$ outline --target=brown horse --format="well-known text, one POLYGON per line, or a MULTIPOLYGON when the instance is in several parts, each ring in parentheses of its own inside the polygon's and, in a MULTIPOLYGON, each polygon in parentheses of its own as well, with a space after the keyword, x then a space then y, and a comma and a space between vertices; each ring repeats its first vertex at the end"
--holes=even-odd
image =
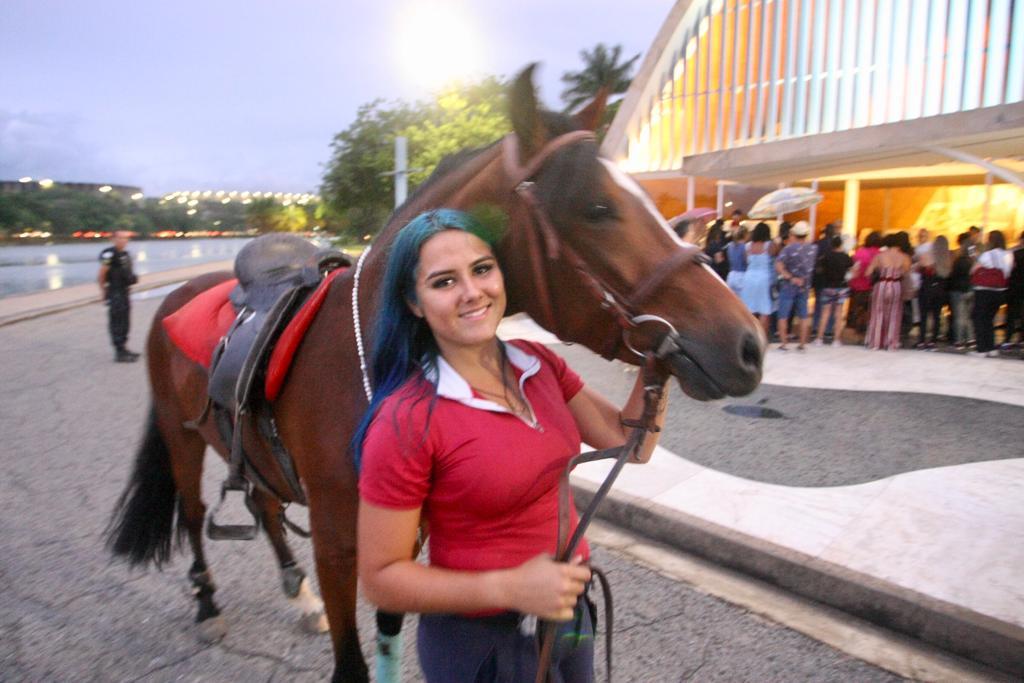
MULTIPOLYGON (((365 681, 368 677, 355 624, 357 475, 347 446, 367 403, 360 366, 363 345, 369 348, 375 305, 374 295, 382 278, 389 246, 399 228, 422 211, 443 206, 485 213, 505 232, 495 248, 506 278, 509 315, 522 310, 564 340, 579 342, 608 357, 635 363, 639 359, 632 349, 672 348, 670 362, 684 392, 700 400, 750 393, 760 381, 764 339, 754 318, 704 262, 697 248, 679 242, 639 185, 600 156, 592 132, 604 107, 603 96, 572 118, 539 110, 529 67, 514 81, 508 97, 514 133, 497 144, 447 160, 404 206, 397 210, 359 266, 336 278, 294 361, 287 383, 273 407, 281 438, 292 456, 308 500, 317 571, 335 650, 335 681, 365 681)), ((149 434, 138 455, 135 475, 123 498, 112 536, 113 549, 138 562, 165 560, 170 551, 175 507, 181 509, 178 523, 188 534, 196 560, 192 568, 202 622, 217 614, 201 544, 204 506, 198 495, 204 447, 211 443, 222 456, 227 452, 211 424, 191 432, 182 424, 200 413, 206 397, 206 372, 179 353, 164 334, 161 320, 229 274, 200 277, 169 296, 157 313, 147 346, 154 407, 149 434), (148 504, 158 513, 145 519, 148 504)), ((256 502, 283 566, 291 566, 278 521, 279 502, 261 492, 256 502)), ((247 434, 247 450, 258 451, 259 434, 247 434)), ((253 452, 257 467, 264 454, 253 452)))

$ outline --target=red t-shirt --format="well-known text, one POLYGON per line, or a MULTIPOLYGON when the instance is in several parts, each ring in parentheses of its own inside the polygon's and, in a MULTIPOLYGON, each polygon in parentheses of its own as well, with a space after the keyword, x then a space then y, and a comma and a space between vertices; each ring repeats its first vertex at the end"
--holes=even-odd
POLYGON ((881 248, 861 246, 855 252, 853 258, 854 265, 857 269, 857 276, 850 279, 848 284, 853 291, 861 292, 866 291, 871 291, 873 284, 870 277, 866 275, 867 270, 874 257, 879 253, 881 248))
MULTIPOLYGON (((418 374, 383 402, 364 440, 359 487, 363 499, 378 506, 396 509, 420 508, 430 527, 430 564, 451 569, 479 571, 515 567, 543 552, 554 554, 557 541, 558 495, 559 479, 570 458, 580 453, 581 437, 566 404, 584 385, 563 359, 540 344, 518 340, 506 344, 507 355, 536 418, 535 427, 498 405, 481 397, 440 357, 435 401, 433 384, 418 374)), ((584 539, 578 551, 588 558, 589 550, 584 539)), ((573 504, 572 529, 578 521, 573 504)))

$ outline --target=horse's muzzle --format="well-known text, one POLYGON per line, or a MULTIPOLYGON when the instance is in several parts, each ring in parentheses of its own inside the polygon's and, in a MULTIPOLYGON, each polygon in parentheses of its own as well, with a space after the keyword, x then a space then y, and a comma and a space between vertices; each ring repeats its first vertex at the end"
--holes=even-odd
POLYGON ((764 350, 763 340, 754 332, 743 332, 735 345, 707 349, 677 334, 670 334, 662 343, 661 360, 668 364, 684 393, 695 399, 704 401, 722 398, 727 395, 740 396, 751 393, 761 382, 764 350))

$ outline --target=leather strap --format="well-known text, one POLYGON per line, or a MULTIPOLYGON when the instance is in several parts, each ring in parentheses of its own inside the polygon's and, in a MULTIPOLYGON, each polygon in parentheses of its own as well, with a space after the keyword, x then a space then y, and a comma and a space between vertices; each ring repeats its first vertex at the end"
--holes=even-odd
POLYGON ((520 161, 518 136, 509 133, 503 140, 503 155, 505 170, 511 181, 513 188, 535 176, 550 157, 563 147, 583 141, 596 141, 596 136, 591 130, 577 130, 558 136, 550 141, 524 165, 520 161))
MULTIPOLYGON (((643 368, 645 385, 643 410, 638 420, 623 420, 623 425, 634 428, 626 443, 620 446, 580 454, 571 459, 562 474, 559 483, 558 540, 556 560, 562 562, 570 561, 597 509, 603 501, 629 458, 641 449, 648 433, 659 431, 655 421, 664 391, 664 384, 655 370, 656 359, 653 354, 648 354, 643 368), (571 522, 570 475, 577 465, 604 459, 614 459, 615 463, 582 515, 571 537, 567 535, 571 522)), ((551 622, 541 621, 539 627, 540 645, 536 683, 547 682, 557 625, 551 622)), ((607 626, 608 632, 608 680, 611 680, 610 634, 612 627, 610 621, 607 626)), ((602 586, 607 596, 606 605, 610 611, 610 591, 605 578, 601 576, 602 586)))

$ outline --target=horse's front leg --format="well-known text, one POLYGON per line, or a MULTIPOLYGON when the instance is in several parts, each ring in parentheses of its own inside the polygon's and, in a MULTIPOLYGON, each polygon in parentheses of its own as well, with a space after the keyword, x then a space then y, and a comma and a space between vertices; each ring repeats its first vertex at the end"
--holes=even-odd
POLYGON ((307 487, 310 506, 310 520, 318 578, 327 613, 335 656, 335 668, 331 681, 335 683, 362 683, 369 680, 368 671, 360 645, 356 616, 357 580, 355 529, 358 497, 354 480, 335 473, 324 473, 321 477, 312 478, 307 487))
POLYGON ((283 506, 274 496, 256 488, 253 493, 253 500, 279 564, 283 591, 288 601, 300 611, 299 625, 301 629, 309 633, 324 633, 328 631, 328 622, 324 609, 324 604, 311 587, 310 582, 303 568, 299 566, 285 537, 285 531, 282 521, 283 506))

